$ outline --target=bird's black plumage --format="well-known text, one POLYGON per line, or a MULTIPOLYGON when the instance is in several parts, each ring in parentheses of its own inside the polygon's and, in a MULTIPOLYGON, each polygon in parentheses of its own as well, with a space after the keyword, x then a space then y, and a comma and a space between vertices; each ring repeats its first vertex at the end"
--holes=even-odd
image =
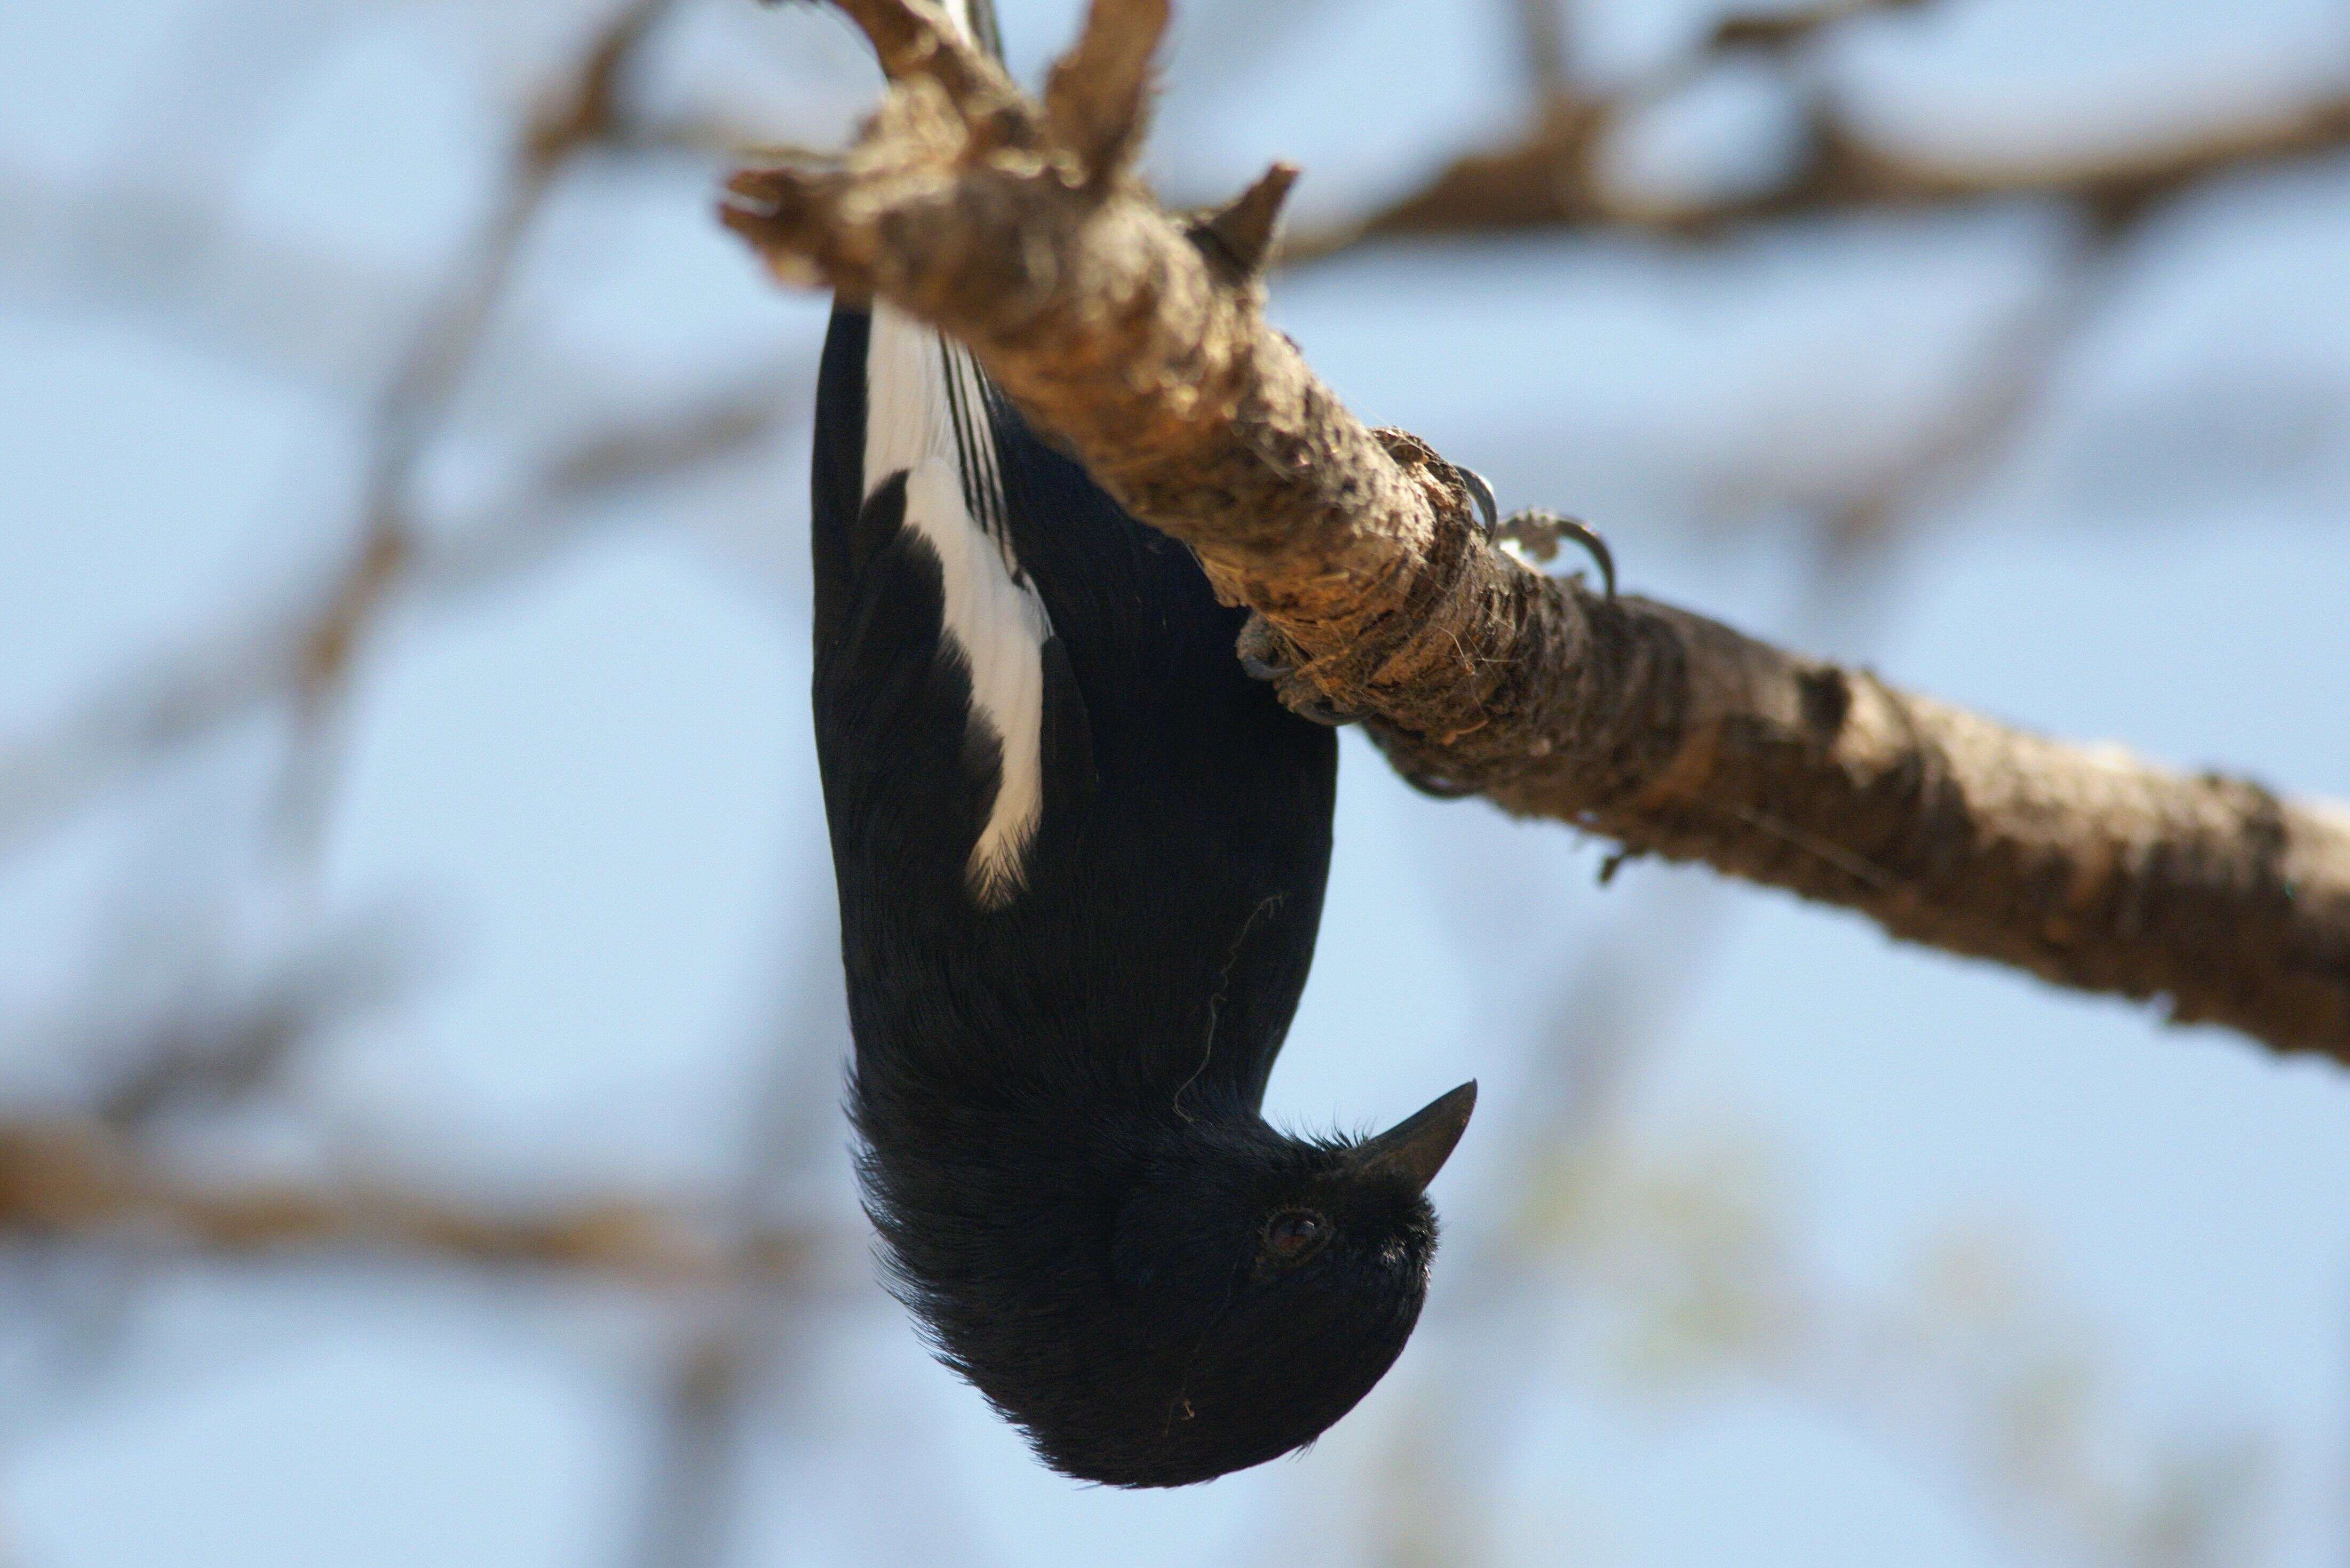
POLYGON ((1233 656, 1241 613, 1219 604, 1187 549, 1131 519, 1074 462, 1047 447, 952 348, 904 318, 837 307, 821 370, 814 483, 816 726, 837 877, 856 1059, 850 1087, 866 1195, 896 1285, 939 1349, 1064 1472, 1122 1485, 1183 1484, 1263 1461, 1310 1440, 1354 1405, 1394 1361, 1420 1312, 1436 1223, 1422 1190, 1466 1122, 1469 1088, 1368 1144, 1294 1139, 1267 1127, 1258 1109, 1312 960, 1327 870, 1336 761, 1332 733, 1286 711, 1233 656), (928 403, 901 382, 935 378, 928 403))

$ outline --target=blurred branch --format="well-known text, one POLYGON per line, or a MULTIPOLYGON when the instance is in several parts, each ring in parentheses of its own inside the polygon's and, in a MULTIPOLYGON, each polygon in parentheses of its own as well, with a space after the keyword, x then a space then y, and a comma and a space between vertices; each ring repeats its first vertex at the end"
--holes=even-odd
POLYGON ((1576 1326, 1597 1344, 1574 1365, 1613 1367, 1620 1392, 1685 1392, 1721 1380, 1737 1386, 1758 1376, 1957 1487, 2022 1560, 2174 1568, 2247 1563, 2245 1534, 2264 1480, 2261 1445, 2207 1411, 2152 1425, 2111 1386, 2105 1349, 2113 1337, 2045 1293, 2016 1254, 2012 1226, 1947 1235, 1923 1254, 1904 1287, 1887 1296, 1861 1293, 1806 1260, 1762 1149, 1736 1137, 1657 1150, 1623 1137, 1601 1137, 1536 1168, 1514 1188, 1529 1199, 1514 1247, 1519 1289, 1539 1299, 1574 1301, 1576 1326))
MULTIPOLYGON (((339 721, 349 673, 370 632, 400 593, 431 573, 441 546, 426 542, 410 512, 412 475, 474 362, 530 231, 565 166, 584 153, 639 145, 624 105, 627 75, 641 44, 676 0, 630 0, 613 11, 585 48, 572 75, 517 133, 506 181, 482 234, 401 346, 375 404, 355 541, 347 566, 327 587, 175 650, 153 667, 88 701, 49 731, 0 748, 0 852, 87 801, 117 779, 270 701, 289 702, 296 727, 277 795, 281 826, 296 844, 311 840, 336 773, 339 721)), ((737 448, 774 424, 745 405, 696 410, 681 422, 596 439, 547 470, 548 494, 525 511, 592 499, 593 489, 653 480, 737 448)), ((169 201, 172 191, 130 198, 169 201)))
MULTIPOLYGON (((652 1568, 706 1568, 733 1560, 732 1528, 738 1516, 754 1399, 780 1358, 806 1349, 806 1339, 764 1303, 730 1300, 693 1326, 673 1355, 656 1412, 644 1489, 629 1561, 652 1568)), ((838 1147, 837 1074, 852 1043, 839 981, 837 928, 821 917, 802 924, 788 961, 781 965, 752 1031, 768 1044, 755 1090, 743 1099, 739 1171, 728 1207, 730 1234, 754 1243, 781 1196, 810 1176, 816 1162, 838 1147)), ((821 825, 806 823, 804 854, 824 844, 821 825)))
POLYGON ((1718 57, 1743 51, 1788 49, 1808 41, 1815 35, 1862 15, 1922 8, 1927 0, 1819 0, 1813 5, 1785 9, 1725 15, 1715 23, 1697 54, 1701 57, 1718 57))
POLYGON ((100 1036, 83 1044, 102 1070, 90 1099, 96 1119, 117 1131, 130 1132, 172 1112, 237 1104, 270 1083, 298 1051, 333 1028, 387 1003, 402 982, 409 955, 402 936, 384 919, 351 922, 307 944, 255 982, 221 995, 203 987, 175 997, 162 1016, 140 1015, 130 1022, 133 1041, 100 1036))
POLYGON ((888 299, 967 341, 1016 403, 1070 442, 1099 482, 1138 516, 1194 547, 1220 594, 1257 612, 1249 637, 1292 702, 1361 715, 1406 777, 1445 795, 1482 793, 1511 811, 1569 821, 1640 851, 1690 861, 1868 914, 1893 934, 2088 990, 2167 1000, 2175 1019, 2222 1023, 2279 1047, 2350 1054, 2350 812, 2287 802, 2248 782, 2171 774, 2108 748, 2071 747, 1896 690, 1866 672, 1801 658, 1667 604, 1607 598, 1526 570, 1483 538, 1457 471, 1413 436, 1366 431, 1263 317, 1256 278, 1175 224, 1127 172, 1145 111, 1147 61, 1167 17, 1163 0, 1100 0, 1072 58, 1119 64, 1089 72, 1081 106, 1038 105, 909 0, 845 0, 897 85, 847 156, 742 172, 727 218, 783 275, 888 299))
POLYGON ((1566 0, 1513 0, 1526 70, 1540 102, 1547 104, 1565 99, 1572 90, 1573 75, 1564 5, 1566 0))
POLYGON ((314 845, 341 757, 341 722, 354 652, 417 544, 407 496, 414 472, 479 351, 497 302, 506 293, 525 239, 567 162, 619 131, 622 80, 635 50, 675 0, 630 0, 611 15, 585 53, 572 79, 525 130, 495 212, 470 261, 459 270, 411 337, 380 399, 361 510, 361 535, 351 566, 296 655, 294 693, 295 732, 280 787, 279 823, 293 843, 314 845))
POLYGON ((1902 151, 1871 134, 1823 92, 1812 96, 1800 148, 1778 178, 1763 189, 1704 200, 1649 202, 1610 189, 1602 166, 1611 137, 1632 119, 1718 64, 1737 57, 1787 57, 1855 16, 1920 5, 1925 0, 1835 0, 1804 10, 1725 18, 1691 50, 1654 75, 1603 97, 1552 92, 1517 139, 1459 157, 1424 185, 1357 223, 1293 238, 1284 254, 1291 261, 1313 259, 1376 235, 1496 232, 1545 227, 1634 229, 1687 235, 1711 234, 1740 223, 1868 208, 1950 206, 2019 196, 2076 202, 2101 221, 2113 222, 2201 179, 2350 146, 2350 91, 2303 105, 2264 106, 2238 123, 2127 148, 2073 152, 2057 150, 2034 159, 1970 161, 1902 151))
POLYGON ((741 1333, 724 1327, 693 1337, 677 1355, 652 1435, 652 1460, 640 1517, 627 1560, 654 1568, 700 1568, 726 1562, 735 1503, 733 1481, 742 1459, 740 1442, 750 1372, 741 1333))
POLYGON ((772 1227, 750 1237, 726 1238, 697 1216, 650 1203, 616 1198, 529 1212, 469 1207, 426 1193, 355 1182, 208 1182, 169 1171, 126 1138, 88 1120, 0 1121, 0 1237, 120 1245, 178 1244, 214 1257, 411 1255, 423 1260, 581 1272, 662 1288, 808 1282, 837 1246, 836 1238, 806 1227, 772 1227))
POLYGON ((1914 525, 1951 490, 1981 476, 2018 442, 2083 332, 2120 283, 2119 257, 2136 238, 2150 209, 2141 207, 2112 223, 2089 228, 2062 262, 2052 284, 2035 302, 1993 331, 1980 358, 1981 368, 1955 396, 1944 415, 1913 451, 1855 491, 1823 520, 1826 554, 1851 564, 1908 525, 1914 525))
POLYGON ((536 564, 578 535, 582 517, 601 503, 636 488, 671 481, 750 448, 795 415, 801 400, 778 379, 756 378, 735 393, 667 421, 592 435, 546 466, 531 492, 505 516, 422 540, 394 530, 375 533, 349 570, 325 587, 176 646, 39 732, 0 745, 0 855, 89 802, 117 782, 272 702, 292 700, 322 675, 346 667, 366 631, 400 598, 463 588, 536 564))

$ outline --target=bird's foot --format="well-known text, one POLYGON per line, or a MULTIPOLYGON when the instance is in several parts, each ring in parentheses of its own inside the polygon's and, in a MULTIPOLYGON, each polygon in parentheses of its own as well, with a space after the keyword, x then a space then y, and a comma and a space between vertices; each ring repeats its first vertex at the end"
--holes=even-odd
POLYGON ((1276 694, 1290 711, 1315 723, 1337 728, 1356 722, 1354 716, 1339 711, 1308 684, 1297 679, 1298 668, 1287 641, 1259 615, 1251 614, 1237 640, 1236 652, 1243 669, 1253 679, 1274 683, 1276 694))
POLYGON ((1487 540, 1510 548, 1523 559, 1544 565, 1556 558, 1561 539, 1572 539, 1588 554, 1599 570, 1607 598, 1617 597, 1616 571, 1612 553, 1604 536, 1582 520, 1539 509, 1524 509, 1503 519, 1499 516, 1494 493, 1489 483, 1475 471, 1453 465, 1482 514, 1487 540))
POLYGON ((1561 539, 1572 539, 1598 566, 1606 598, 1617 597, 1616 570, 1611 551, 1604 536, 1582 520, 1538 509, 1525 509, 1503 521, 1492 533, 1494 540, 1535 563, 1546 563, 1555 558, 1561 539))

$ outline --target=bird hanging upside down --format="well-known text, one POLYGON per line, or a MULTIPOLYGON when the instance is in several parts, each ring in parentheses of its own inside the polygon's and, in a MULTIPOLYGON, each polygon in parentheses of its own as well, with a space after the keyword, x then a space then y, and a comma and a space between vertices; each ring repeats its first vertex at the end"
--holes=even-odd
MULTIPOLYGON (((1287 711, 1234 656, 1243 612, 1221 606, 1188 549, 1140 524, 1022 421, 961 347, 891 307, 837 306, 821 367, 814 474, 816 726, 837 880, 856 1058, 851 1088, 864 1189, 895 1285, 941 1355, 1067 1475, 1128 1486, 1185 1485, 1265 1461, 1310 1441, 1352 1407, 1393 1364, 1420 1314, 1437 1230, 1425 1189, 1465 1129, 1476 1091, 1468 1084, 1367 1142, 1299 1139, 1268 1127, 1259 1106, 1309 969, 1326 881, 1336 764, 1332 732, 1287 711)), ((946 0, 959 27, 993 50, 989 0, 946 0)))

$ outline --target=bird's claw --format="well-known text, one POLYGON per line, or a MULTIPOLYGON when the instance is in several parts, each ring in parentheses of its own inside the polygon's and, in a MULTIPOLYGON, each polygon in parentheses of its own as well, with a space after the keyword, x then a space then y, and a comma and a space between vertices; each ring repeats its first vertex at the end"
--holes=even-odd
POLYGON ((1582 520, 1538 509, 1530 509, 1512 514, 1493 532, 1497 541, 1538 562, 1546 563, 1556 556, 1560 539, 1571 539, 1589 556, 1599 572, 1606 598, 1617 598, 1617 575, 1612 552, 1604 536, 1582 520))
POLYGON ((1612 553, 1604 536, 1581 520, 1538 509, 1523 510, 1501 520, 1493 489, 1482 474, 1469 468, 1452 465, 1482 516, 1483 534, 1489 542, 1515 547, 1519 554, 1541 564, 1555 559, 1560 538, 1570 538, 1588 554, 1599 570, 1607 598, 1617 597, 1616 569, 1612 553))
POLYGON ((1276 680, 1291 672, 1285 667, 1243 650, 1239 655, 1239 660, 1245 672, 1253 678, 1262 681, 1276 680))
POLYGON ((1281 690, 1280 683, 1289 680, 1296 673, 1295 667, 1279 659, 1276 636, 1261 618, 1252 616, 1241 634, 1235 652, 1244 671, 1253 679, 1275 684, 1284 706, 1299 717, 1326 727, 1342 727, 1355 722, 1354 716, 1343 713, 1319 697, 1300 702, 1281 690))
POLYGON ((1495 494, 1489 482, 1474 470, 1454 465, 1454 472, 1460 476, 1482 516, 1482 532, 1489 542, 1494 539, 1498 526, 1498 513, 1495 494))

